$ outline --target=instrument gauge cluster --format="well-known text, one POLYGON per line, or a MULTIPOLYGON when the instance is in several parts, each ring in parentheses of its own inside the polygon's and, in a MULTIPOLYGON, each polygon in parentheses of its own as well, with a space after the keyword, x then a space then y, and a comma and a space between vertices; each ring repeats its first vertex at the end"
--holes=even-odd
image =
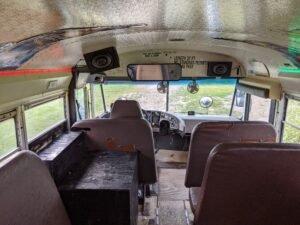
POLYGON ((184 132, 184 121, 178 118, 174 115, 170 113, 166 112, 157 111, 143 110, 143 114, 145 119, 150 123, 154 131, 156 131, 159 129, 161 121, 168 121, 170 125, 170 130, 176 130, 184 132))

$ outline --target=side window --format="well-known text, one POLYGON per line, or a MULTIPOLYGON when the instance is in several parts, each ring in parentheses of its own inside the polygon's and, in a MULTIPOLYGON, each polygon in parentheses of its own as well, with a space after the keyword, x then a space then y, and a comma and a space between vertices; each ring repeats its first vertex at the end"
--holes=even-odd
POLYGON ((271 100, 251 95, 251 102, 249 116, 249 120, 252 121, 263 121, 268 122, 269 120, 270 110, 271 104, 271 100))
POLYGON ((10 119, 3 120, 1 121, 0 119, 0 158, 1 158, 10 152, 16 149, 17 149, 17 140, 16 133, 15 122, 14 118, 10 118, 10 119))
POLYGON ((288 99, 287 105, 286 112, 285 120, 283 121, 282 142, 287 143, 300 143, 300 101, 292 99, 288 99))
POLYGON ((64 101, 63 97, 58 99, 54 100, 36 106, 30 107, 25 111, 25 115, 27 134, 28 140, 30 141, 32 140, 48 129, 66 120, 65 116, 64 107, 64 101))
POLYGON ((93 102, 92 104, 94 105, 94 113, 95 117, 96 117, 102 114, 103 112, 104 114, 104 109, 102 99, 101 87, 100 84, 92 84, 93 88, 93 92, 90 93, 94 96, 92 96, 93 102))
POLYGON ((77 117, 79 121, 80 120, 85 119, 85 113, 86 115, 85 108, 85 103, 84 94, 84 90, 82 87, 81 89, 77 89, 75 90, 76 104, 77 117))
POLYGON ((233 116, 241 120, 243 120, 245 109, 246 97, 246 93, 239 90, 237 90, 235 96, 234 102, 233 103, 233 107, 232 111, 231 116, 233 116))

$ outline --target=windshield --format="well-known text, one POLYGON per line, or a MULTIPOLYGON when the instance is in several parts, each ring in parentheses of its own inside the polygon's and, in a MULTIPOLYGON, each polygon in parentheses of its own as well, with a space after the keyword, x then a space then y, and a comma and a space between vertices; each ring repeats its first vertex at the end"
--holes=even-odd
MULTIPOLYGON (((220 115, 229 115, 231 104, 236 82, 235 79, 202 79, 193 81, 189 80, 169 82, 169 111, 177 113, 186 113, 189 111, 194 111, 199 114, 220 115), (209 97, 212 101, 211 107, 207 108, 201 106, 200 101, 204 97, 209 97), (192 94, 188 90, 188 85, 192 82, 196 83, 198 88, 197 92, 192 94)), ((157 89, 159 82, 143 82, 121 81, 108 81, 103 87, 107 111, 110 110, 111 104, 118 99, 128 99, 137 100, 144 110, 151 110, 166 111, 167 107, 167 94, 158 92, 157 89)))
POLYGON ((187 91, 187 87, 191 81, 170 82, 169 111, 174 112, 186 113, 189 111, 194 111, 199 114, 222 115, 229 115, 230 110, 234 91, 235 87, 236 81, 235 79, 203 79, 201 80, 196 80, 196 84, 198 85, 198 91, 193 94, 187 91), (208 108, 206 108, 200 105, 200 100, 205 97, 210 97, 212 101, 212 105, 208 108))
POLYGON ((166 111, 166 94, 162 94, 157 91, 157 86, 158 82, 143 82, 121 81, 109 81, 107 84, 103 85, 104 92, 106 105, 106 109, 110 109, 112 103, 118 99, 122 99, 122 98, 131 100, 135 100, 139 102, 143 110, 151 110, 166 111))

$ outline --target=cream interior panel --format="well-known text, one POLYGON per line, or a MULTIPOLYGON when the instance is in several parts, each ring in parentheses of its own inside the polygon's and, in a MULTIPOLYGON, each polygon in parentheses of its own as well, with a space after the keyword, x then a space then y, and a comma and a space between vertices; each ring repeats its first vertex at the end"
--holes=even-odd
POLYGON ((45 97, 52 94, 56 92, 60 92, 61 93, 67 91, 71 80, 71 74, 53 74, 51 75, 27 75, 20 77, 1 77, 0 88, 0 111, 8 110, 17 106, 21 104, 27 103, 29 100, 37 98, 45 97))
POLYGON ((120 68, 112 70, 106 72, 107 75, 112 76, 127 76, 127 65, 132 64, 144 64, 167 63, 178 63, 182 66, 183 72, 183 76, 188 77, 207 77, 207 61, 231 62, 233 63, 232 68, 232 76, 241 76, 242 74, 237 75, 237 69, 243 67, 240 63, 232 57, 224 55, 205 52, 192 51, 176 50, 168 50, 152 49, 143 51, 131 52, 125 53, 120 55, 120 61, 121 63, 120 68))

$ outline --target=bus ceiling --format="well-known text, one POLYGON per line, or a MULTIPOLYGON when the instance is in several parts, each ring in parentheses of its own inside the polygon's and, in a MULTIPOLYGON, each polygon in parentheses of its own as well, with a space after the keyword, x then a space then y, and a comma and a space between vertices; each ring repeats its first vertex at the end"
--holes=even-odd
MULTIPOLYGON (((112 5, 110 1, 81 1, 73 2, 65 0, 56 1, 38 0, 10 1, 0 0, 2 8, 0 42, 0 70, 5 71, 20 70, 72 68, 82 59, 84 54, 108 47, 115 46, 120 57, 121 68, 125 68, 129 63, 153 63, 157 53, 162 54, 167 58, 169 53, 175 52, 174 55, 186 57, 181 59, 186 62, 197 53, 200 58, 207 53, 231 57, 241 64, 246 75, 263 75, 269 77, 279 77, 288 87, 294 83, 295 78, 300 77, 300 2, 296 0, 286 0, 278 2, 277 0, 266 0, 209 1, 205 0, 197 1, 165 1, 161 0, 141 1, 126 1, 116 0, 112 5), (138 53, 143 62, 130 60, 132 53, 138 53)), ((0 73, 0 77, 8 74, 0 73)))

